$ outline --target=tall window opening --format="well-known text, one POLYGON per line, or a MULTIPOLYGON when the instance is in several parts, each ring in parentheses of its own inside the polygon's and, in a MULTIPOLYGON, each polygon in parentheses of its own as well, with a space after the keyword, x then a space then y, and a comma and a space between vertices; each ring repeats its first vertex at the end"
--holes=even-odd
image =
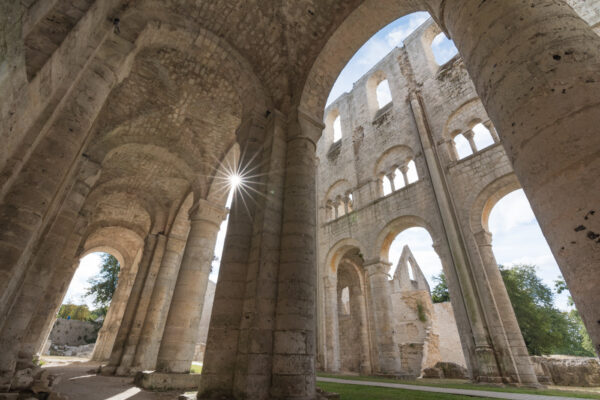
POLYGON ((333 143, 337 142, 342 139, 342 138, 341 118, 339 114, 335 119, 333 125, 333 143))
POLYGON ((379 83, 376 89, 376 96, 378 104, 379 109, 380 109, 392 102, 392 98, 391 93, 389 86, 388 80, 385 79, 379 83))
POLYGON ((572 301, 560 270, 542 233, 523 190, 519 189, 505 195, 492 207, 487 224, 492 235, 492 249, 510 298, 529 353, 535 355, 550 355, 554 354, 584 356, 594 356, 593 346, 581 319, 572 301))
POLYGON ((100 329, 107 315, 109 308, 117 287, 121 266, 117 258, 106 252, 95 252, 87 255, 81 259, 59 309, 53 326, 46 343, 43 347, 44 354, 57 355, 68 355, 86 359, 91 358, 100 329), (72 331, 78 331, 77 335, 68 334, 72 331))
POLYGON ((454 57, 458 52, 458 51, 453 42, 453 41, 447 38, 444 33, 441 33, 436 36, 432 42, 431 46, 434 56, 435 60, 438 65, 443 65, 454 57))
POLYGON ((349 315, 350 313, 350 297, 348 285, 342 289, 340 296, 340 314, 345 315, 349 315))
POLYGON ((494 144, 494 140, 490 131, 490 130, 481 123, 478 123, 471 129, 474 134, 474 139, 477 149, 481 150, 494 144))
POLYGON ((419 180, 416 166, 414 160, 411 160, 407 165, 408 169, 407 173, 408 183, 410 184, 415 182, 419 180))
MULTIPOLYGON (((397 330, 396 339, 400 346, 405 346, 412 349, 411 345, 420 340, 427 340, 430 331, 439 330, 435 340, 439 341, 440 359, 461 365, 466 366, 465 357, 461 350, 461 344, 459 332, 453 314, 446 277, 443 272, 442 261, 433 247, 433 241, 428 231, 421 227, 415 226, 404 230, 395 236, 388 250, 388 260, 391 264, 390 275, 390 280, 392 307, 402 315, 401 321, 397 323, 397 330), (404 330, 409 326, 411 331, 404 330), (442 324, 444 329, 439 329, 442 324)), ((416 357, 428 357, 425 353, 416 353, 416 357)))
POLYGON ((388 177, 387 176, 383 176, 382 179, 382 190, 383 196, 386 196, 392 193, 392 185, 388 177))

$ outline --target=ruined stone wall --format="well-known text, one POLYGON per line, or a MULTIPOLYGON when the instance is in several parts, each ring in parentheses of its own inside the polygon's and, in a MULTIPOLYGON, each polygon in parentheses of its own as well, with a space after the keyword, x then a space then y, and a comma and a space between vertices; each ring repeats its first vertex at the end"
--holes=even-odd
MULTIPOLYGON (((507 176, 512 176, 512 167, 501 145, 496 143, 460 160, 454 155, 452 137, 457 131, 466 132, 477 122, 488 123, 489 119, 475 92, 474 87, 460 58, 456 57, 441 67, 435 63, 431 43, 440 29, 429 20, 404 41, 404 47, 394 49, 386 57, 355 83, 352 91, 343 95, 328 106, 325 112, 326 127, 318 145, 318 171, 317 186, 319 227, 317 236, 320 282, 324 276, 335 276, 337 253, 345 242, 358 247, 365 260, 387 260, 388 241, 404 230, 413 227, 423 227, 428 231, 445 269, 452 265, 437 201, 409 98, 409 93, 417 91, 423 100, 423 107, 453 202, 456 206, 460 225, 464 231, 467 250, 475 267, 483 268, 478 246, 472 231, 471 216, 477 197, 490 185, 507 176), (382 167, 395 161, 399 164, 408 159, 414 160, 419 180, 385 196, 381 193, 382 167), (379 110, 374 95, 376 83, 387 78, 393 102, 379 110), (327 205, 352 193, 350 213, 334 218, 327 205), (340 114, 342 137, 341 142, 333 143, 333 116, 340 114)), ((414 370, 415 360, 425 355, 424 363, 432 364, 439 353, 440 360, 466 365, 455 323, 468 323, 462 320, 454 321, 454 312, 439 316, 435 308, 430 309, 431 325, 420 323, 401 292, 393 295, 394 312, 398 330, 396 338, 404 358, 410 359, 414 370), (415 336, 413 341, 400 336, 415 336), (413 343, 410 349, 401 343, 413 343), (454 329, 445 329, 453 323, 454 329), (417 321, 408 323, 406 318, 417 321)), ((325 330, 323 296, 320 296, 320 361, 324 363, 328 334, 325 330)), ((376 351, 372 343, 370 351, 376 351)))
POLYGON ((360 371, 360 365, 361 345, 359 333, 360 322, 354 314, 338 315, 339 324, 340 342, 340 348, 345 350, 340 353, 340 366, 342 371, 349 372, 356 372, 360 371))
POLYGON ((96 342, 97 334, 98 334, 98 326, 92 322, 69 319, 57 319, 50 334, 49 339, 52 344, 59 345, 78 346, 96 342))
POLYGON ((459 333, 457 328, 453 310, 449 301, 442 303, 437 303, 433 304, 434 313, 432 330, 438 337, 439 343, 438 350, 440 354, 440 359, 447 362, 452 362, 460 365, 466 368, 465 358, 460 341, 459 333))

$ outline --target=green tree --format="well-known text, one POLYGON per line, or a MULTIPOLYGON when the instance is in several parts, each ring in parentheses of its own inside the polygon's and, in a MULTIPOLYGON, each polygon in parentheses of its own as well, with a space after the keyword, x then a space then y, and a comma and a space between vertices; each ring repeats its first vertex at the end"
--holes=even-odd
POLYGON ((447 281, 444 273, 443 272, 438 275, 433 277, 433 280, 437 283, 432 292, 432 299, 433 303, 438 303, 450 301, 449 293, 448 290, 447 281))
POLYGON ((67 319, 69 316, 71 319, 84 321, 89 320, 91 315, 87 305, 77 305, 69 303, 70 304, 62 304, 59 310, 58 317, 59 318, 67 319))
MULTIPOLYGON (((581 317, 578 311, 575 307, 574 301, 569 292, 568 301, 568 305, 574 308, 566 313, 568 317, 576 328, 574 335, 581 337, 581 345, 583 349, 582 353, 577 355, 588 356, 595 357, 595 352, 593 344, 581 317)), ((559 277, 555 282, 555 289, 558 294, 565 292, 568 292, 568 288, 563 278, 559 277)))
POLYGON ((530 353, 534 355, 553 354, 584 355, 588 354, 583 347, 583 338, 580 333, 579 326, 566 313, 559 310, 554 306, 554 293, 551 288, 544 284, 536 274, 534 265, 518 265, 511 268, 499 267, 526 345, 530 353))
POLYGON ((102 257, 102 264, 99 276, 89 279, 91 286, 84 295, 91 296, 93 302, 99 309, 94 311, 105 316, 117 286, 120 267, 118 260, 113 256, 109 254, 104 254, 102 257))

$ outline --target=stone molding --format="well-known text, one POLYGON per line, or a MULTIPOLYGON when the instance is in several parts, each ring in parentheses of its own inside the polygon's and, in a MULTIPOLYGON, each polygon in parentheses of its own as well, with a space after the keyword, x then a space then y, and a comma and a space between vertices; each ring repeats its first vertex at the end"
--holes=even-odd
POLYGON ((220 227, 221 222, 225 219, 230 209, 216 204, 204 199, 200 199, 190 208, 189 215, 191 222, 202 220, 212 223, 220 227))

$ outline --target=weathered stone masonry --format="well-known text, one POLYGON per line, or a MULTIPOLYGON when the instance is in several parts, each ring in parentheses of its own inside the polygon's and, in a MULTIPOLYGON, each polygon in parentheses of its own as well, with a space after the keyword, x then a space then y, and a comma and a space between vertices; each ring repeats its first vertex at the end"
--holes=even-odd
MULTIPOLYGON (((395 353, 405 354, 387 330, 393 319, 382 310, 372 313, 365 304, 390 302, 372 291, 385 286, 386 254, 391 238, 409 226, 423 226, 430 232, 448 277, 465 356, 475 380, 536 383, 490 250, 485 217, 496 199, 521 182, 596 346, 600 344, 598 252, 599 215, 597 210, 599 163, 600 39, 596 33, 600 7, 596 1, 571 1, 578 13, 562 0, 520 2, 404 0, 190 2, 168 0, 106 1, 0 0, 0 365, 0 392, 10 389, 16 369, 41 348, 79 259, 91 251, 107 251, 119 258, 125 278, 97 354, 109 359, 103 373, 127 374, 156 366, 160 356, 162 370, 185 373, 183 352, 194 339, 199 307, 181 300, 189 289, 178 277, 189 277, 203 292, 213 223, 225 205, 227 164, 256 175, 247 182, 252 191, 235 194, 211 319, 199 398, 314 399, 317 352, 322 366, 336 347, 322 338, 326 312, 335 313, 323 295, 336 287, 335 272, 343 258, 354 311, 369 324, 355 334, 362 347, 360 370, 399 373, 395 353), (391 21, 417 10, 427 10, 458 47, 462 59, 441 69, 432 64, 428 45, 436 29, 431 24, 419 30, 395 56, 381 64, 391 86, 394 104, 377 118, 382 134, 376 136, 373 110, 340 100, 340 116, 355 112, 357 125, 341 124, 346 135, 331 162, 327 158, 329 135, 322 136, 326 98, 341 69, 368 38, 391 21), (495 127, 500 143, 458 162, 453 158, 450 138, 458 131, 468 134, 471 114, 495 127), (393 172, 396 158, 413 158, 420 179, 386 197, 379 196, 378 174, 393 172), (344 166, 346 183, 337 186, 322 173, 326 164, 344 166), (329 187, 341 216, 323 225, 329 187), (202 203, 220 211, 199 223, 195 212, 202 203), (368 282, 349 272, 369 268, 368 282), (354 235, 365 223, 373 226, 372 232, 354 235)), ((366 89, 361 83, 349 99, 366 89)))

